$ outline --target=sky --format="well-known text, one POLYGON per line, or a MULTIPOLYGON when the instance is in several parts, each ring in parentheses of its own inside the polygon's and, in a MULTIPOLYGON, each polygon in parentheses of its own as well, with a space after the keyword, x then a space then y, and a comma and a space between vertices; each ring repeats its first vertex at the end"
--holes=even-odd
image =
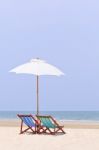
POLYGON ((54 65, 62 70, 66 75, 60 77, 48 76, 44 76, 40 77, 40 110, 66 110, 64 111, 73 110, 77 111, 82 110, 99 110, 99 1, 97 0, 42 0, 27 0, 0 0, 0 110, 36 110, 36 77, 31 75, 17 75, 9 72, 9 70, 30 60, 38 57, 45 60, 49 63, 54 65))

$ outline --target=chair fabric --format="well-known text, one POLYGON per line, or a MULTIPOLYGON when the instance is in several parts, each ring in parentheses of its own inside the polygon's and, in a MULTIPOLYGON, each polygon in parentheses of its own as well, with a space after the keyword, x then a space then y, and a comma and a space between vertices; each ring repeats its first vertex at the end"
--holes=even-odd
POLYGON ((28 126, 33 127, 35 127, 35 123, 34 123, 32 118, 30 117, 22 117, 23 122, 28 126))
POLYGON ((44 117, 46 118, 42 117, 39 117, 40 121, 41 119, 42 125, 43 125, 49 128, 56 128, 56 125, 53 124, 49 117, 44 117))

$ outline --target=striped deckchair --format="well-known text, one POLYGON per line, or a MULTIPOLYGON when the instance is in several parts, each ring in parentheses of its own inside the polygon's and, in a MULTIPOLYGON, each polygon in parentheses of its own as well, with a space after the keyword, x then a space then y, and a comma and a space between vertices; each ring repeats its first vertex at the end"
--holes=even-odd
POLYGON ((31 115, 25 115, 19 114, 17 115, 21 120, 20 135, 21 134, 29 130, 33 131, 31 132, 35 134, 36 132, 36 128, 37 122, 35 118, 31 115), (27 128, 23 130, 23 127, 24 123, 27 127, 27 128))
POLYGON ((36 116, 41 123, 38 129, 38 133, 44 133, 55 134, 60 131, 65 134, 65 131, 63 129, 64 126, 60 126, 52 116, 36 116))

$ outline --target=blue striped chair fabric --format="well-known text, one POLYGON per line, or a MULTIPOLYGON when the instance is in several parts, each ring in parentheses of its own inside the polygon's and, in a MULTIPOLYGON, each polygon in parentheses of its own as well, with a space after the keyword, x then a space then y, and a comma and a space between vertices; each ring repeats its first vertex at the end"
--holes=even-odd
POLYGON ((33 127, 35 127, 35 123, 34 123, 32 118, 30 117, 25 117, 27 116, 23 117, 22 118, 23 122, 28 126, 33 127))

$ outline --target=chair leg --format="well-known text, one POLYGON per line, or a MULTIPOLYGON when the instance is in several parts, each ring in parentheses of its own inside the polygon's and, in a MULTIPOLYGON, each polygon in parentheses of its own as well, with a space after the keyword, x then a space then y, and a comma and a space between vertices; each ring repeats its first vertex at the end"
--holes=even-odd
POLYGON ((28 128, 20 132, 22 133, 19 134, 22 134, 29 130, 30 128, 29 126, 28 128))
POLYGON ((44 127, 40 126, 38 127, 37 128, 37 133, 40 134, 45 132, 45 131, 44 127), (41 132, 41 130, 42 130, 42 131, 41 132))
MULTIPOLYGON (((53 134, 52 135, 56 133, 53 132, 48 128, 45 129, 49 131, 49 134, 53 134)), ((47 132, 46 131, 46 133, 47 133, 47 132)))
POLYGON ((33 130, 32 127, 29 127, 29 128, 35 135, 36 131, 33 130))
POLYGON ((65 132, 60 126, 56 131, 56 133, 61 130, 61 132, 65 134, 65 132))
POLYGON ((23 119, 21 122, 20 133, 21 135, 22 133, 23 123, 23 119))

